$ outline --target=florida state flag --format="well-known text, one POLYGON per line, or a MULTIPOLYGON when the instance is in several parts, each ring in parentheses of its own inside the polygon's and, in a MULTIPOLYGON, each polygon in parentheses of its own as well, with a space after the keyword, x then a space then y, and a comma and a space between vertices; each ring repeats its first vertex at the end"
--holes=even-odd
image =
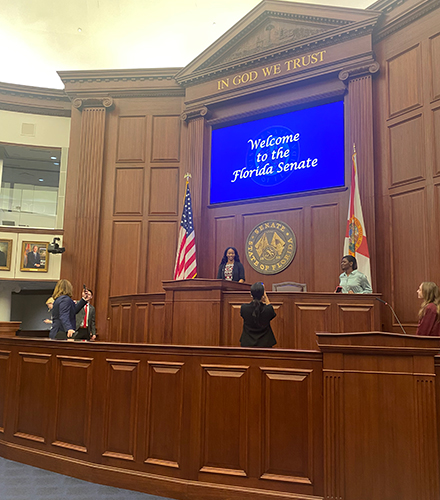
POLYGON ((351 255, 356 258, 358 265, 358 270, 366 276, 371 284, 371 276, 370 259, 367 241, 367 237, 365 227, 360 198, 357 168, 357 154, 354 146, 354 151, 352 157, 352 172, 350 194, 350 198, 346 231, 344 243, 344 255, 351 255))

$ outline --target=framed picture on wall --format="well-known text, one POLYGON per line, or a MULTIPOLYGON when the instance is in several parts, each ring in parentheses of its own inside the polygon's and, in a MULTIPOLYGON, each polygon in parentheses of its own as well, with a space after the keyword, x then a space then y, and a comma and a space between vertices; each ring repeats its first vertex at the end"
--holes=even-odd
POLYGON ((26 272, 48 272, 49 257, 48 248, 49 242, 24 241, 22 244, 21 261, 21 266, 20 270, 26 272))
POLYGON ((4 270, 9 271, 11 268, 12 242, 12 240, 6 239, 0 239, 0 270, 4 270))

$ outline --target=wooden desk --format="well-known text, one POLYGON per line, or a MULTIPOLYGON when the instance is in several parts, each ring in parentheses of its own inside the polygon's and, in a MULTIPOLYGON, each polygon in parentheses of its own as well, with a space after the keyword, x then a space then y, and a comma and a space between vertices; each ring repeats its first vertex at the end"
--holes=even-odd
POLYGON ((371 332, 317 335, 321 352, 293 350, 82 342, 0 337, 0 456, 88 480, 177 499, 194 500, 324 500, 440 500, 438 438, 440 385, 435 357, 440 348, 440 338, 371 332))
MULTIPOLYGON (((242 328, 242 319, 240 315, 240 305, 250 301, 249 289, 251 284, 232 283, 221 280, 194 279, 196 280, 168 281, 163 282, 165 294, 142 294, 110 298, 110 332, 109 341, 124 342, 142 342, 156 344, 197 345, 212 346, 238 346, 242 328)), ((332 332, 336 333, 373 331, 380 330, 380 303, 374 299, 380 294, 350 294, 286 292, 267 292, 278 316, 272 322, 278 348, 310 350, 318 350, 315 332, 332 332)))

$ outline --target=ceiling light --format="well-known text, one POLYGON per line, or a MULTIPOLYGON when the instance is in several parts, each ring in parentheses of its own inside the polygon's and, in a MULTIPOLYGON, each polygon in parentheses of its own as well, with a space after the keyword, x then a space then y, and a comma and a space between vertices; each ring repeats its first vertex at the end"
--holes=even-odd
POLYGON ((45 180, 43 178, 39 178, 39 181, 42 182, 45 180))
POLYGON ((59 165, 59 162, 54 162, 54 165, 59 165))
POLYGON ((51 156, 51 157, 52 160, 56 160, 58 158, 55 156, 51 156))
POLYGON ((82 31, 82 29, 80 28, 78 28, 78 32, 81 33, 82 31))

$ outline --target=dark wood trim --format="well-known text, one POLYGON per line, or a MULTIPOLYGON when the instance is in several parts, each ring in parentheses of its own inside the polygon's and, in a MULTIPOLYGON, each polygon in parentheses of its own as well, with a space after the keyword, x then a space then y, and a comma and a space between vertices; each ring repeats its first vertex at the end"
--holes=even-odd
POLYGON ((0 233, 25 233, 40 234, 61 235, 65 234, 63 229, 39 229, 30 227, 12 226, 0 226, 0 233))
POLYGON ((0 82, 0 109, 18 112, 44 115, 69 117, 71 113, 71 109, 70 100, 63 90, 53 89, 6 83, 0 82))

